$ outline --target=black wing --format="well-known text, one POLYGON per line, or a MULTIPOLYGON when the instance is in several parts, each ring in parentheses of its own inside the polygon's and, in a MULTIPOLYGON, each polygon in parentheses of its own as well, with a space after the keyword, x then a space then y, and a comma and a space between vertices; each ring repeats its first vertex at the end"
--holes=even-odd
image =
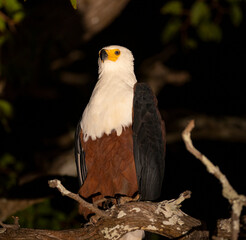
POLYGON ((80 137, 81 130, 80 121, 79 122, 77 125, 77 127, 75 133, 75 159, 77 170, 78 177, 80 186, 82 186, 87 175, 86 165, 85 160, 85 154, 83 150, 81 142, 80 137))
POLYGON ((133 139, 134 155, 139 191, 142 200, 155 200, 160 197, 164 174, 165 160, 165 128, 159 112, 157 108, 157 100, 149 86, 144 83, 137 83, 134 89, 133 112, 133 139))

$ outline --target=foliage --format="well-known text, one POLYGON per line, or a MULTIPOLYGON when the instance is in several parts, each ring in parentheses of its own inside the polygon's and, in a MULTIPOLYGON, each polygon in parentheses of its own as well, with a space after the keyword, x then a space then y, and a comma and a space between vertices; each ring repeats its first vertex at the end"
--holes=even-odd
MULTIPOLYGON (((17 212, 14 216, 18 216, 20 220, 20 224, 22 227, 29 228, 47 229, 60 230, 66 228, 72 228, 81 227, 79 226, 80 224, 75 220, 77 213, 77 208, 68 213, 66 213, 58 208, 54 206, 57 199, 46 199, 41 203, 33 205, 26 209, 22 211, 17 212)), ((10 223, 13 221, 10 216, 6 222, 10 223)))
POLYGON ((2 99, 0 99, 0 122, 4 128, 4 129, 6 129, 4 130, 9 132, 10 130, 8 122, 8 120, 12 118, 13 114, 13 108, 11 104, 7 101, 2 99))
POLYGON ((242 2, 240 1, 234 1, 226 0, 228 1, 206 0, 196 0, 189 4, 183 1, 179 0, 170 0, 162 7, 161 12, 163 15, 168 16, 168 21, 163 30, 162 39, 164 43, 170 42, 176 39, 180 39, 182 44, 187 47, 191 48, 195 48, 199 40, 206 42, 211 41, 216 42, 220 42, 223 36, 223 30, 222 23, 228 18, 234 27, 238 27, 242 21, 243 15, 241 6, 242 2))
MULTIPOLYGON (((7 41, 11 35, 11 33, 15 32, 16 28, 16 24, 20 23, 24 17, 24 12, 22 4, 17 0, 0 0, 0 48, 3 43, 7 41)), ((0 192, 1 194, 15 186, 16 184, 18 174, 22 171, 23 167, 22 163, 18 162, 12 154, 8 152, 4 152, 4 149, 0 149, 2 150, 0 157, 0 177, 1 185, 0 192)), ((13 108, 12 104, 8 101, 0 98, 0 133, 7 132, 5 133, 10 133, 9 121, 13 116, 13 108)), ((0 82, 2 75, 2 60, 0 63, 0 82)))
POLYGON ((74 9, 77 9, 77 0, 70 0, 71 3, 74 9))
POLYGON ((0 157, 0 181, 1 183, 0 194, 2 194, 5 192, 6 192, 14 186, 15 186, 17 182, 17 178, 19 174, 23 169, 24 166, 22 162, 17 161, 15 157, 9 153, 5 153, 1 156, 0 157))
MULTIPOLYGON (((6 192, 14 186, 16 185, 18 174, 22 171, 23 167, 22 163, 16 161, 15 157, 11 154, 7 152, 4 152, 7 150, 1 149, 0 156, 0 179, 1 185, 0 190, 0 194, 2 194, 6 192)), ((7 101, 2 99, 0 99, 0 133, 6 132, 7 134, 11 132, 10 131, 9 121, 13 116, 13 108, 11 104, 7 101)))
POLYGON ((15 30, 15 25, 22 21, 24 17, 24 12, 22 4, 19 3, 18 0, 0 0, 0 45, 4 43, 7 39, 9 36, 10 32, 16 31, 15 30))
POLYGON ((178 15, 182 14, 183 9, 183 5, 182 2, 178 1, 179 0, 175 0, 173 1, 167 2, 161 10, 162 14, 170 14, 180 16, 178 15))

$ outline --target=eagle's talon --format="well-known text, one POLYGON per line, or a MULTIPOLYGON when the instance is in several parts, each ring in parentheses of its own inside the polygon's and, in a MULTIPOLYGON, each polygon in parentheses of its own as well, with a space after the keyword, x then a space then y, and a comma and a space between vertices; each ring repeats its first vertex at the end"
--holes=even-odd
POLYGON ((103 204, 103 208, 105 209, 109 209, 110 208, 117 203, 117 200, 114 198, 106 198, 103 204))
POLYGON ((100 218, 100 216, 96 215, 94 215, 90 217, 90 223, 93 225, 97 223, 100 218))
POLYGON ((122 196, 119 198, 117 200, 118 205, 122 205, 129 202, 135 202, 139 200, 140 199, 140 195, 138 193, 136 196, 132 198, 133 197, 123 196, 122 196))

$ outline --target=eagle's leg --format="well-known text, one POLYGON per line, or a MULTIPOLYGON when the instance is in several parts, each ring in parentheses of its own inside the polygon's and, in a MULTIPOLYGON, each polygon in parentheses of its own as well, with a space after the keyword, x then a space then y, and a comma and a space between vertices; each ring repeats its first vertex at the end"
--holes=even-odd
POLYGON ((93 206, 94 205, 98 207, 99 204, 100 206, 105 202, 108 200, 106 198, 102 198, 100 199, 99 199, 93 202, 93 206))
POLYGON ((122 205, 128 202, 135 202, 139 200, 140 199, 140 195, 138 193, 136 196, 132 198, 133 197, 124 196, 120 196, 117 200, 118 205, 122 205))
MULTIPOLYGON (((102 197, 104 198, 98 198, 100 199, 93 200, 93 205, 96 207, 101 207, 105 210, 110 208, 111 206, 116 204, 117 202, 115 198, 108 198, 102 197)), ((90 220, 90 224, 95 224, 99 220, 100 216, 96 215, 92 215, 89 220, 90 220)), ((98 197, 97 195, 96 199, 98 197)))
POLYGON ((113 205, 117 204, 117 200, 115 198, 103 197, 105 198, 98 199, 94 201, 93 200, 93 205, 97 207, 99 206, 103 208, 103 209, 107 209, 111 207, 113 205))

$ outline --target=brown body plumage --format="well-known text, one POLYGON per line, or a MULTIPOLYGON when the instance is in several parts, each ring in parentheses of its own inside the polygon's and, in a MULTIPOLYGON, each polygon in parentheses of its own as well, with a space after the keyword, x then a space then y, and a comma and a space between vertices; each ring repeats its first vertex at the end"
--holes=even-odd
POLYGON ((114 130, 109 136, 105 134, 100 138, 93 140, 90 137, 86 143, 83 139, 83 135, 82 130, 80 136, 82 146, 86 154, 86 164, 88 173, 84 182, 79 191, 79 194, 85 198, 90 198, 94 201, 104 197, 114 197, 116 194, 129 196, 133 196, 138 190, 135 165, 133 151, 132 128, 130 127, 124 129, 121 135, 119 137, 114 130))

